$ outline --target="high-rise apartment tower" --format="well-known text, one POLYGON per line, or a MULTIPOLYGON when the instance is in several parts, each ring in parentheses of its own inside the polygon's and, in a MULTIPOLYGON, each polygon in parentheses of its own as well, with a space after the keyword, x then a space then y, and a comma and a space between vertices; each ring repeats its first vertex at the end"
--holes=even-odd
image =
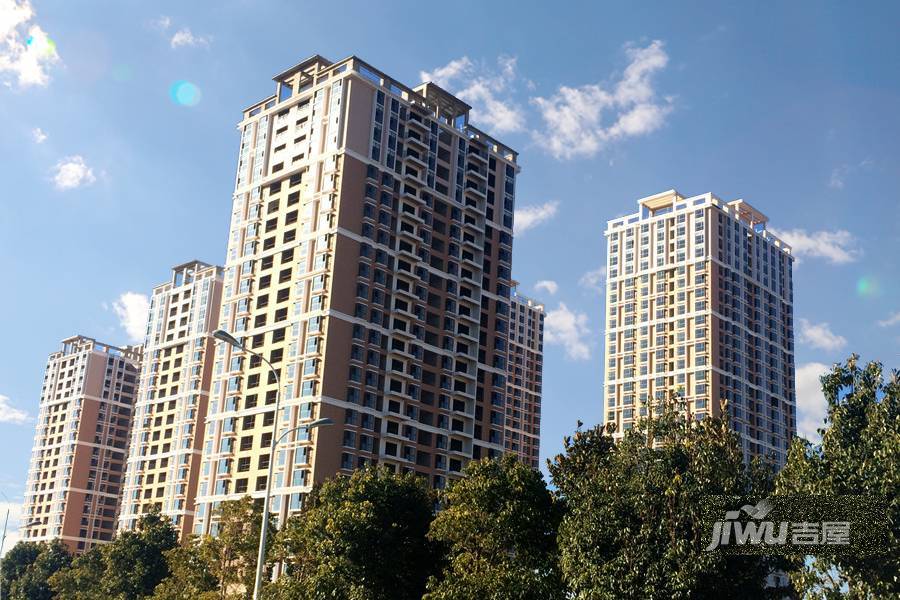
POLYGON ((772 457, 779 466, 784 464, 787 448, 796 430, 793 317, 792 258, 790 247, 766 230, 767 217, 742 200, 725 202, 710 193, 686 198, 672 190, 639 200, 640 212, 607 222, 608 263, 605 362, 605 422, 616 424, 619 437, 654 405, 654 401, 674 391, 681 391, 689 409, 697 419, 719 414, 724 400, 733 426, 741 437, 745 458, 760 455, 772 457))
POLYGON ((170 518, 181 536, 192 533, 194 506, 200 472, 203 434, 212 378, 214 342, 211 336, 218 322, 222 290, 222 268, 196 261, 173 267, 169 281, 154 288, 151 297, 139 391, 137 398, 119 525, 120 529, 133 529, 143 513, 155 508, 170 518))
POLYGON ((28 541, 62 540, 72 552, 81 553, 96 544, 111 541, 118 513, 141 356, 141 346, 115 347, 80 335, 63 340, 61 350, 50 354, 46 368, 22 515, 23 538, 28 541))
POLYGON ((504 447, 506 452, 516 454, 522 462, 537 469, 539 465, 541 399, 542 393, 544 310, 543 304, 522 295, 514 288, 511 296, 509 326, 509 345, 504 447))
POLYGON ((467 123, 470 106, 430 82, 412 89, 353 56, 335 63, 315 55, 274 77, 274 94, 247 108, 239 124, 240 144, 227 255, 220 325, 273 364, 279 380, 260 359, 221 343, 216 348, 214 380, 207 420, 195 532, 215 532, 215 509, 222 500, 263 495, 269 461, 275 461, 273 510, 282 518, 299 507, 313 482, 375 462, 422 475, 436 488, 457 477, 468 460, 503 453, 515 181, 517 153, 467 123), (334 419, 334 426, 308 430, 302 425, 322 416, 334 419), (283 439, 274 457, 268 451, 276 426, 283 439), (276 415, 273 408, 280 389, 283 409, 276 415))

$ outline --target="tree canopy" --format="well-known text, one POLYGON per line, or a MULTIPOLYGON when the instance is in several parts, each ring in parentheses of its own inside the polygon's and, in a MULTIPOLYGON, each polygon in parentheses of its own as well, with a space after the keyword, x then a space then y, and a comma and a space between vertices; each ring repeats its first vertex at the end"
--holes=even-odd
POLYGON ((654 416, 640 420, 618 443, 612 443, 610 434, 599 427, 580 433, 565 442, 564 452, 549 463, 550 471, 568 507, 559 530, 560 562, 565 581, 573 598, 764 598, 764 581, 771 567, 762 558, 704 553, 700 538, 708 533, 702 527, 701 504, 705 495, 757 495, 768 491, 753 488, 758 482, 745 468, 737 438, 724 419, 708 418, 698 421, 688 414, 677 393, 653 408, 654 416))
MULTIPOLYGON (((860 365, 855 355, 821 378, 828 410, 817 443, 797 438, 791 447, 786 465, 777 476, 766 461, 746 461, 727 418, 697 418, 689 413, 679 393, 646 408, 647 415, 614 441, 614 429, 596 426, 565 437, 563 451, 548 463, 552 490, 540 474, 511 456, 469 462, 462 477, 438 493, 414 473, 396 473, 387 466, 368 468, 315 485, 301 509, 269 538, 265 567, 279 576, 262 590, 269 600, 412 600, 713 599, 800 598, 818 600, 900 597, 900 374, 894 370, 887 379, 879 362, 860 365), (710 532, 702 517, 707 495, 764 497, 774 494, 868 495, 886 500, 887 539, 867 556, 838 555, 832 558, 744 556, 704 551, 710 532), (775 572, 790 574, 791 585, 783 588, 766 587, 767 578, 775 572)), ((4 600, 248 600, 252 595, 262 517, 261 502, 248 497, 220 504, 214 516, 214 536, 190 537, 179 544, 172 523, 155 511, 144 515, 135 531, 127 531, 73 559, 62 542, 20 542, 7 553, 0 566, 4 600)))
POLYGON ((429 537, 447 548, 446 564, 442 572, 429 581, 426 600, 463 600, 473 598, 488 598, 526 600, 548 600, 565 597, 556 561, 556 531, 560 513, 540 473, 521 463, 511 454, 496 460, 484 459, 467 464, 464 478, 452 483, 442 499, 442 508, 431 525, 429 537))
POLYGON ((27 542, 21 542, 12 548, 3 559, 2 567, 3 587, 3 599, 18 600, 49 600, 54 597, 49 580, 54 574, 69 567, 72 559, 65 545, 59 539, 46 544, 27 542))
POLYGON ((872 548, 873 554, 863 557, 848 555, 799 561, 791 577, 801 592, 816 598, 843 598, 900 597, 900 375, 895 369, 885 382, 882 364, 874 361, 860 367, 858 356, 854 355, 845 363, 836 365, 820 379, 828 410, 823 425, 818 431, 822 441, 814 444, 802 438, 794 439, 786 465, 777 478, 777 493, 803 493, 833 495, 871 495, 887 501, 885 520, 889 525, 884 548, 872 548))
MULTIPOLYGON (((238 500, 222 502, 216 512, 215 526, 216 536, 191 537, 182 545, 167 552, 165 556, 171 575, 157 587, 153 597, 157 600, 238 600, 252 597, 262 519, 262 503, 246 496, 238 500)), ((274 517, 270 515, 270 530, 275 536, 274 517)), ((267 539, 267 550, 271 548, 273 537, 267 539)))
POLYGON ((287 562, 286 572, 269 591, 269 597, 281 599, 336 598, 378 600, 417 600, 421 598, 426 581, 440 558, 437 547, 426 538, 433 514, 434 499, 424 480, 413 474, 398 475, 383 467, 357 471, 349 477, 338 477, 315 488, 301 511, 288 521, 278 536, 276 558, 287 562))
POLYGON ((59 600, 98 600, 112 598, 119 600, 136 600, 150 596, 157 585, 169 575, 169 569, 163 554, 177 546, 177 534, 170 521, 154 511, 142 516, 135 531, 121 531, 111 543, 96 546, 73 561, 70 568, 61 571, 49 580, 59 600))

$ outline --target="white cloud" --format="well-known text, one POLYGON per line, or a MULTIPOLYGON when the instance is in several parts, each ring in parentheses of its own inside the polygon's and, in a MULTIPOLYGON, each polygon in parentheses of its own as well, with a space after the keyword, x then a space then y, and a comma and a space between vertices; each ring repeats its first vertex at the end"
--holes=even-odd
POLYGON ((163 30, 167 30, 171 26, 172 22, 171 17, 163 15, 157 19, 151 22, 151 26, 158 29, 163 30))
POLYGON ((146 295, 135 292, 125 292, 113 303, 112 307, 119 320, 122 327, 132 342, 142 342, 145 336, 149 309, 149 299, 146 295))
POLYGON ((10 398, 4 395, 0 394, 0 423, 7 423, 19 425, 29 422, 30 418, 27 412, 13 407, 10 403, 10 398))
POLYGON ((551 295, 555 295, 559 288, 558 283, 552 280, 539 280, 534 286, 535 291, 544 291, 551 295))
POLYGON ((878 325, 881 327, 888 327, 900 324, 900 311, 898 311, 890 314, 887 319, 878 321, 878 325))
POLYGON ((801 342, 808 344, 812 347, 830 351, 838 350, 846 345, 847 341, 843 336, 838 335, 831 331, 830 325, 826 322, 815 324, 804 318, 798 319, 799 329, 799 335, 801 342))
MULTIPOLYGON (((183 47, 208 47, 212 41, 212 36, 195 34, 189 27, 184 26, 177 29, 169 39, 170 48, 175 49, 183 47)), ((173 21, 169 16, 163 15, 150 22, 150 27, 163 33, 167 36, 170 29, 173 25, 173 21)))
POLYGON ((86 164, 83 157, 79 155, 74 155, 63 159, 58 162, 54 168, 55 172, 53 176, 53 180, 56 188, 62 191, 90 185, 94 183, 96 179, 92 169, 86 164))
POLYGON ((707 32, 699 37, 699 41, 704 42, 709 42, 727 33, 729 30, 728 26, 724 24, 719 24, 713 29, 707 32))
POLYGON ((771 229, 772 233, 789 244, 792 248, 793 255, 798 258, 823 258, 834 264, 843 264, 853 262, 859 259, 863 253, 857 244, 857 240, 853 234, 845 230, 828 231, 824 230, 811 232, 802 229, 784 230, 771 229))
POLYGON ((17 503, 0 501, 0 519, 5 519, 9 509, 8 528, 7 534, 0 558, 4 555, 22 539, 19 530, 20 523, 22 516, 22 503, 17 503))
POLYGON ((36 144, 40 144, 47 140, 48 136, 41 128, 35 128, 31 131, 33 140, 36 144))
POLYGON ((828 186, 833 189, 843 189, 845 185, 845 181, 848 169, 846 165, 842 165, 833 169, 830 176, 828 186))
POLYGON ((522 234, 526 231, 552 218, 557 214, 558 206, 558 201, 550 201, 543 204, 522 207, 515 210, 514 219, 514 233, 518 235, 522 234))
POLYGON ((494 133, 502 134, 524 130, 527 120, 522 108, 510 98, 517 78, 517 58, 501 55, 497 60, 497 68, 490 68, 483 64, 476 64, 465 55, 431 71, 420 71, 420 77, 423 82, 430 81, 452 92, 458 97, 472 106, 471 118, 474 123, 494 133))
POLYGON ((821 388, 819 377, 830 371, 830 367, 824 364, 816 362, 799 365, 795 372, 797 393, 797 434, 814 442, 819 442, 819 436, 815 429, 823 426, 823 421, 827 412, 827 403, 821 388))
MULTIPOLYGON (((661 127, 672 108, 672 99, 668 97, 659 98, 653 86, 653 76, 668 65, 668 56, 661 41, 657 40, 644 47, 629 45, 624 48, 630 62, 614 85, 589 84, 578 87, 561 86, 551 97, 531 97, 530 104, 536 108, 544 125, 542 131, 530 131, 536 143, 560 159, 594 155, 611 142, 649 133, 661 127)), ((525 110, 514 98, 517 88, 535 89, 534 82, 519 75, 516 57, 500 55, 495 66, 474 61, 465 55, 433 70, 419 72, 422 81, 432 81, 472 105, 471 118, 474 123, 485 125, 490 132, 505 133, 526 131, 531 120, 525 110)))
POLYGON ((607 273, 607 267, 604 266, 594 270, 586 272, 579 280, 579 285, 587 289, 595 291, 605 296, 605 289, 607 273))
POLYGON ((672 98, 659 99, 652 84, 653 75, 667 66, 668 58, 661 41, 656 40, 645 47, 627 46, 626 51, 630 61, 620 79, 610 90, 599 84, 589 84, 578 87, 560 86, 556 93, 548 98, 537 97, 530 100, 540 111, 545 130, 533 133, 534 141, 558 159, 593 156, 611 142, 652 132, 661 127, 672 108, 672 98))
POLYGON ((843 164, 836 167, 832 170, 829 178, 828 187, 839 190, 844 188, 848 177, 855 172, 861 169, 867 169, 872 166, 873 162, 869 159, 865 159, 857 164, 843 164))
POLYGON ((548 344, 563 346, 567 357, 573 360, 585 360, 590 359, 591 351, 588 341, 590 333, 588 326, 588 319, 587 314, 570 310, 564 303, 560 302, 556 309, 547 312, 545 319, 544 341, 548 344))
POLYGON ((211 40, 211 36, 199 35, 193 34, 188 27, 183 27, 174 33, 170 41, 171 48, 176 49, 180 47, 196 47, 200 46, 205 47, 209 46, 211 40))
POLYGON ((432 82, 443 88, 449 88, 453 80, 457 79, 471 72, 474 68, 474 64, 466 55, 458 59, 452 60, 447 64, 432 71, 420 71, 420 78, 422 82, 432 82))
MULTIPOLYGON (((49 82, 48 67, 59 60, 55 44, 40 26, 31 22, 35 15, 29 0, 0 0, 0 75, 9 75, 13 77, 20 88, 35 86, 46 86, 49 82)), ((10 81, 3 81, 7 87, 12 87, 10 81)))

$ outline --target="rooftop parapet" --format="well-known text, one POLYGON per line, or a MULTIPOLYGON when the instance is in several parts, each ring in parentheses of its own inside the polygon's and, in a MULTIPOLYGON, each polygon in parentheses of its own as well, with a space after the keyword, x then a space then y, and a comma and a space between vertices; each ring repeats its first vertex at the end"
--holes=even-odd
POLYGON ((276 83, 275 93, 244 109, 244 119, 256 116, 264 111, 281 110, 281 105, 314 85, 347 72, 353 72, 370 82, 399 97, 423 111, 431 114, 438 120, 466 134, 470 140, 478 141, 510 162, 517 162, 517 152, 469 124, 470 105, 433 82, 422 83, 413 88, 407 86, 354 55, 335 62, 316 54, 277 74, 272 78, 276 83))
POLYGON ((116 356, 122 356, 134 360, 140 360, 144 348, 140 345, 132 345, 118 346, 98 341, 93 338, 81 335, 76 335, 62 340, 62 349, 51 354, 49 358, 54 359, 63 356, 75 354, 84 350, 94 349, 100 352, 116 356))
POLYGON ((711 205, 716 207, 731 218, 745 223, 754 233, 771 242, 779 249, 791 255, 791 246, 766 229, 769 217, 743 200, 739 199, 727 202, 710 193, 689 197, 684 196, 674 189, 642 198, 637 201, 640 208, 638 213, 618 217, 607 222, 606 236, 618 228, 628 226, 673 212, 698 209, 711 205))

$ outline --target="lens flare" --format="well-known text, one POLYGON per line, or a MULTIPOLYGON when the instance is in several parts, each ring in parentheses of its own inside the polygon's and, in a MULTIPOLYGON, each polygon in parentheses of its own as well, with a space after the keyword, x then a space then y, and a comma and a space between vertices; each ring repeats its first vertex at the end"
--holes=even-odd
POLYGON ((195 106, 200 102, 202 95, 200 89, 194 84, 188 81, 180 80, 172 84, 169 91, 170 98, 176 105, 191 107, 195 106))
POLYGON ((133 71, 129 65, 121 64, 113 66, 112 70, 112 76, 113 80, 119 83, 123 83, 131 81, 133 77, 133 71))
POLYGON ((857 294, 861 297, 871 297, 877 295, 879 288, 878 282, 874 278, 867 276, 863 276, 857 281, 856 286, 857 294))
POLYGON ((27 37, 26 44, 29 48, 33 48, 37 52, 42 52, 48 56, 52 56, 56 54, 56 42, 47 36, 41 31, 37 31, 37 32, 27 37))

